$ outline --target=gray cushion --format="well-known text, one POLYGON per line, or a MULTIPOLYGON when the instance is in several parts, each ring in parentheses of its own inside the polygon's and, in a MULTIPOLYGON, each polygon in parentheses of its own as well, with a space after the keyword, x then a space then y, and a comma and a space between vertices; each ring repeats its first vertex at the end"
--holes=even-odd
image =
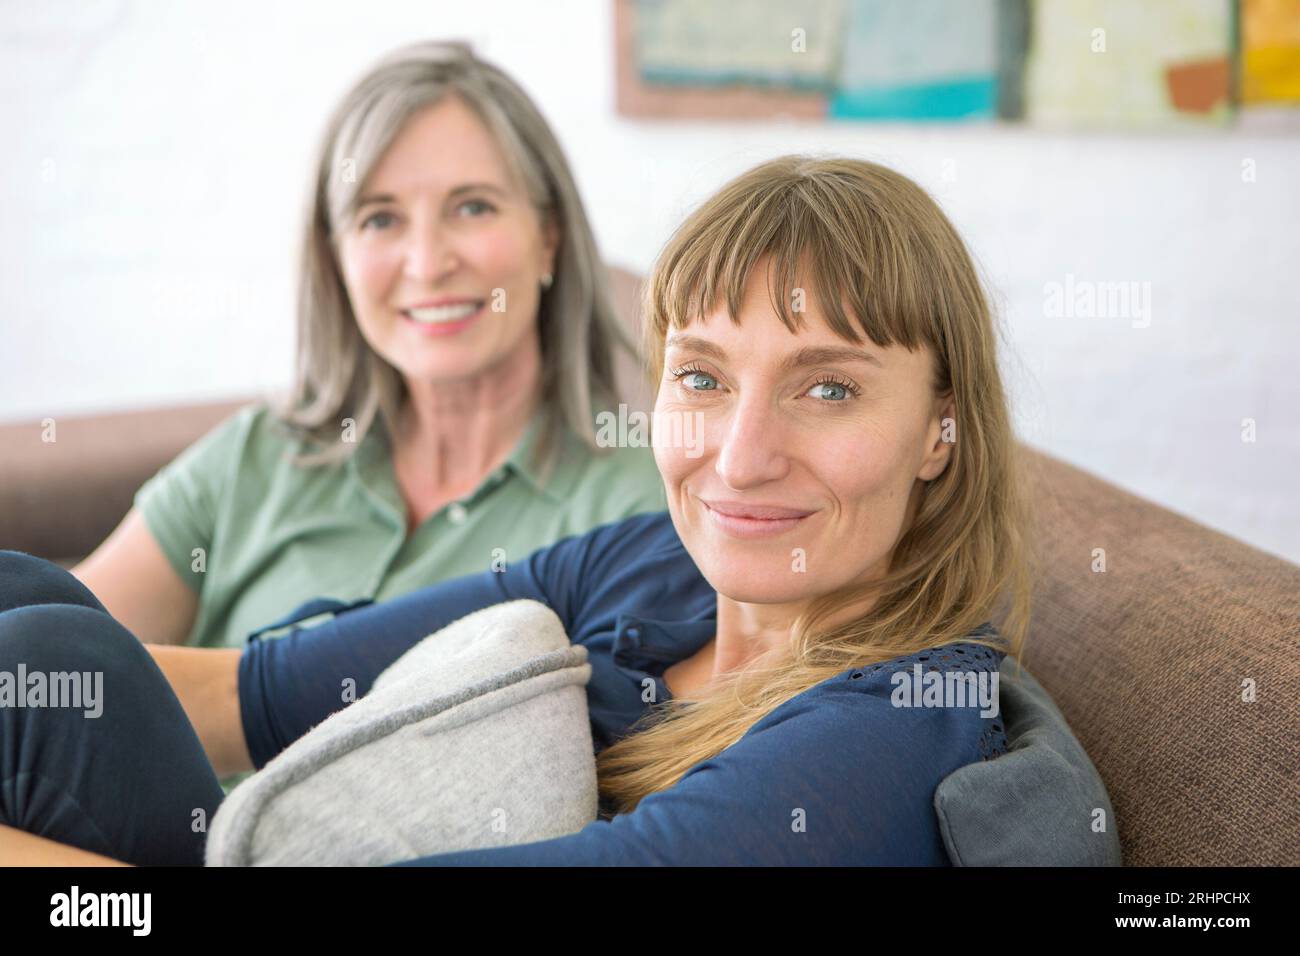
POLYGON ((955 866, 1121 866, 1122 859, 1115 816, 1103 781, 1048 693, 1029 673, 1007 657, 1000 667, 999 698, 1009 744, 1008 753, 991 760, 974 762, 953 772, 936 787, 934 802, 945 846, 955 866))
POLYGON ((442 852, 533 842, 574 833, 597 817, 598 807, 594 754, 585 689, 591 670, 585 647, 571 644, 557 615, 540 602, 522 600, 496 605, 467 615, 420 642, 383 672, 365 696, 327 718, 240 784, 224 799, 213 819, 206 845, 207 866, 285 865, 379 865, 442 852))

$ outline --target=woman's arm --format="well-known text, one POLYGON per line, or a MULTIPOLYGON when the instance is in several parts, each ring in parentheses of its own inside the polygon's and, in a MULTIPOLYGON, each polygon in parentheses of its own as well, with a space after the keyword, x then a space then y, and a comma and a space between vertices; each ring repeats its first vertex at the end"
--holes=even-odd
POLYGON ((238 682, 239 663, 242 652, 238 649, 215 649, 145 645, 171 686, 195 730, 218 778, 254 769, 246 743, 242 724, 238 682))
POLYGON ((131 866, 129 864, 40 837, 0 824, 0 865, 7 866, 131 866))
POLYGON ((732 746, 690 768, 675 785, 645 797, 633 811, 590 823, 574 834, 533 843, 442 853, 394 864, 400 866, 770 866, 949 865, 932 801, 934 789, 947 773, 969 760, 970 734, 953 733, 952 716, 935 708, 895 709, 888 700, 860 695, 847 673, 815 690, 816 697, 796 698, 773 711, 732 746))
POLYGON ((583 563, 594 533, 571 536, 508 564, 504 570, 482 572, 440 582, 383 602, 343 611, 325 623, 305 628, 294 627, 280 638, 250 640, 237 664, 236 675, 240 729, 246 729, 246 754, 257 769, 328 717, 366 694, 379 674, 420 641, 454 621, 489 606, 520 599, 536 600, 550 607, 560 619, 572 642, 580 629, 580 610, 584 584, 583 563))
POLYGON ((86 585, 112 616, 146 644, 184 644, 196 618, 199 601, 197 593, 180 578, 152 534, 139 510, 133 507, 114 532, 88 557, 70 571, 86 585))

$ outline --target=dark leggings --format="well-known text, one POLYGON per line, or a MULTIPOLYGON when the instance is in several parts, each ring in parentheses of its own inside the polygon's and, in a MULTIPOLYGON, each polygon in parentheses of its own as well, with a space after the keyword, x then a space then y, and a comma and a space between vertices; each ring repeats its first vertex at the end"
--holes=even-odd
POLYGON ((206 829, 225 794, 193 728, 164 675, 139 640, 113 618, 82 583, 55 564, 24 553, 0 550, 0 823, 63 843, 138 865, 202 865, 206 829), (34 689, 42 679, 53 688, 56 675, 75 673, 103 676, 98 707, 87 706, 88 694, 77 699, 82 706, 51 706, 69 700, 47 693, 45 706, 15 706, 19 699, 35 703, 34 689))

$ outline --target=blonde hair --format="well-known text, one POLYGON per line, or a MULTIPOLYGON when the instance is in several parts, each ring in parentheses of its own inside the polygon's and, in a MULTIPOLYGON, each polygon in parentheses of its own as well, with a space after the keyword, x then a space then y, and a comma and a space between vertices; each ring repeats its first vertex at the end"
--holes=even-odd
POLYGON ((607 276, 568 163, 548 124, 523 90, 499 68, 476 57, 468 45, 458 42, 421 42, 392 51, 352 86, 334 111, 320 144, 303 237, 297 311, 298 342, 294 383, 276 415, 297 436, 324 446, 323 451, 295 456, 304 465, 336 463, 352 453, 379 416, 392 436, 407 387, 400 373, 371 348, 360 333, 336 260, 338 230, 351 219, 369 174, 413 114, 454 94, 473 110, 493 134, 517 180, 523 184, 544 222, 550 216, 561 233, 552 285, 542 293, 538 316, 542 358, 539 402, 545 414, 533 461, 545 474, 555 463, 561 431, 567 426, 599 455, 608 451, 597 444, 592 404, 616 401, 615 348, 635 353, 635 345, 617 318, 609 296, 607 276), (343 441, 343 418, 354 420, 352 440, 343 441))
POLYGON ((779 286, 770 290, 781 320, 792 333, 798 328, 786 308, 796 287, 813 287, 832 330, 849 341, 860 342, 859 331, 880 347, 928 345, 935 357, 934 395, 953 391, 956 440, 945 472, 926 484, 913 521, 898 540, 887 575, 818 597, 794 624, 790 657, 723 676, 698 700, 673 698, 650 709, 625 737, 601 752, 597 761, 600 792, 620 812, 630 812, 644 796, 671 787, 687 769, 725 750, 767 712, 842 671, 961 641, 990 646, 1018 659, 1023 648, 1030 612, 1032 520, 998 363, 994 323, 975 268, 959 235, 933 200, 913 181, 881 165, 853 159, 785 156, 764 163, 728 183, 682 224, 661 252, 644 290, 644 345, 653 381, 662 378, 665 335, 724 302, 735 324, 749 271, 763 258, 779 286), (874 600, 867 614, 834 628, 827 623, 865 598, 874 600), (998 609, 1006 619, 991 635, 971 636, 998 609))

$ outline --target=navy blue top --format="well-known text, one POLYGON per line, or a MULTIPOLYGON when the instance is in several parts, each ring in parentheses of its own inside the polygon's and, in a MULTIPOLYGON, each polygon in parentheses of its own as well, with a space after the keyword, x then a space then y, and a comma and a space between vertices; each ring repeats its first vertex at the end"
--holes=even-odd
MULTIPOLYGON (((960 642, 835 675, 774 709, 721 754, 692 766, 672 788, 644 797, 633 812, 594 821, 574 834, 528 844, 439 854, 396 865, 949 865, 931 800, 941 779, 963 765, 1007 751, 1001 716, 982 717, 978 706, 894 706, 892 675, 918 665, 931 671, 996 672, 1004 654, 981 645, 960 642)), ((472 612, 507 600, 534 599, 555 610, 572 642, 586 646, 593 674, 586 688, 596 753, 618 740, 649 707, 644 692, 653 681, 655 701, 671 698, 662 676, 668 665, 692 655, 715 635, 717 597, 681 543, 667 512, 639 515, 561 540, 499 570, 445 581, 385 602, 345 610, 323 625, 292 630, 278 640, 251 639, 239 663, 239 694, 245 738, 257 769, 344 704, 339 689, 351 677, 360 698, 382 671, 422 638, 472 612)), ((987 622, 971 635, 997 636, 987 622)))

